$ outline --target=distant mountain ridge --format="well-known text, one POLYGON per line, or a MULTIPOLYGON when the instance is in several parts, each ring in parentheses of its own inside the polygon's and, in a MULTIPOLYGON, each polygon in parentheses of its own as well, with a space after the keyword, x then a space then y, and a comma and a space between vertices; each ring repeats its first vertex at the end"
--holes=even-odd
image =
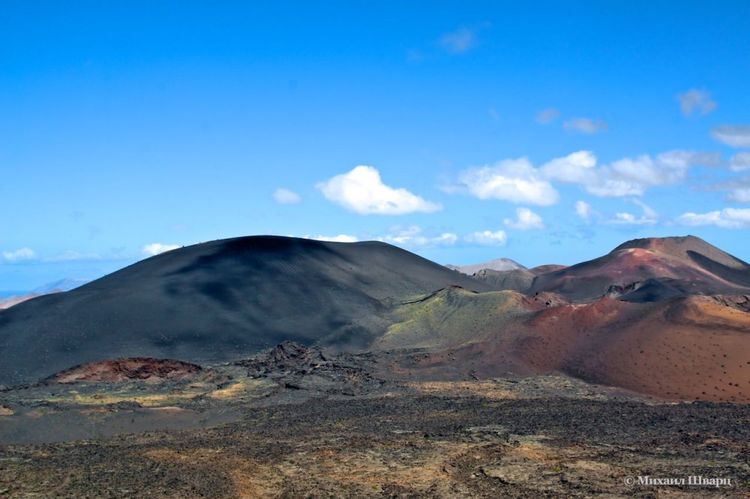
POLYGON ((472 275, 484 269, 499 271, 518 270, 525 270, 526 267, 511 259, 507 258, 498 258, 489 261, 475 264, 461 265, 445 265, 449 268, 468 275, 472 275))
POLYGON ((71 291, 38 297, 0 312, 0 384, 30 383, 80 364, 122 358, 160 358, 200 364, 243 358, 287 340, 342 351, 402 350, 426 352, 405 357, 404 373, 416 368, 440 379, 491 377, 508 373, 563 373, 589 381, 674 399, 750 402, 750 265, 694 236, 630 240, 598 258, 567 267, 548 265, 529 269, 500 258, 502 270, 482 269, 469 276, 381 242, 335 243, 281 237, 259 236, 216 241, 182 248, 144 260, 71 291))
POLYGON ((0 310, 5 309, 36 297, 47 294, 68 291, 76 288, 90 281, 89 280, 81 279, 65 278, 39 287, 30 292, 24 292, 8 293, 4 296, 0 296, 0 310))
POLYGON ((87 279, 73 278, 66 278, 48 283, 33 290, 32 293, 39 294, 44 294, 56 292, 63 292, 73 290, 91 281, 87 279))

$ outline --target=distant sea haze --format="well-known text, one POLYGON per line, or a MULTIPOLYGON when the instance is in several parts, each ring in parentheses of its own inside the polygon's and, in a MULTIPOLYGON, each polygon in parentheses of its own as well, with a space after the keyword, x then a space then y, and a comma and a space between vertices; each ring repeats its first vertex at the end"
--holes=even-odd
POLYGON ((90 281, 88 279, 72 278, 63 278, 29 290, 0 290, 0 299, 5 298, 29 295, 30 294, 44 294, 54 292, 72 290, 90 281))

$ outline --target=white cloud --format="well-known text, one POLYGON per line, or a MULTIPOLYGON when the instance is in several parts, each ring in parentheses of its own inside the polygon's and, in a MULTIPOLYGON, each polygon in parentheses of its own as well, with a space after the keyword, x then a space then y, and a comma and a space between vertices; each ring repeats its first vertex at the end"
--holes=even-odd
POLYGON ((169 251, 179 248, 181 246, 174 244, 152 243, 144 246, 142 249, 143 254, 149 256, 153 256, 169 251))
POLYGON ((459 238, 455 233, 447 232, 441 233, 433 236, 424 234, 423 230, 419 226, 413 225, 408 227, 402 228, 397 227, 392 230, 391 234, 378 238, 377 240, 402 246, 414 247, 437 246, 449 246, 455 244, 459 238))
POLYGON ((615 214, 615 218, 611 222, 611 223, 634 224, 636 220, 636 216, 628 212, 620 212, 615 214))
POLYGON ((464 240, 470 243, 487 246, 504 246, 507 241, 507 236, 504 230, 493 231, 489 230, 484 230, 471 233, 465 236, 464 240))
POLYGON ((356 236, 345 234, 339 234, 334 236, 327 236, 321 235, 315 236, 305 235, 300 237, 306 239, 310 239, 329 242, 338 242, 349 243, 358 242, 359 240, 356 236))
POLYGON ((32 249, 28 247, 24 247, 15 250, 3 251, 0 255, 3 261, 10 263, 32 260, 36 258, 36 252, 32 249))
POLYGON ((534 167, 527 158, 509 159, 502 160, 492 165, 467 169, 459 174, 457 185, 447 188, 447 192, 465 191, 482 200, 497 199, 515 203, 548 206, 556 203, 560 197, 550 181, 578 184, 588 193, 602 197, 642 196, 648 188, 676 183, 686 178, 689 168, 696 165, 715 166, 720 164, 720 154, 676 150, 663 153, 653 157, 645 155, 634 158, 625 158, 598 167, 596 156, 590 151, 573 152, 565 157, 555 158, 538 168, 534 167))
POLYGON ((550 161, 537 168, 526 158, 504 159, 492 165, 470 168, 459 173, 456 183, 444 188, 447 193, 465 192, 481 200, 497 199, 518 204, 532 204, 540 206, 549 206, 558 202, 559 195, 552 182, 577 184, 590 194, 601 197, 641 196, 650 188, 678 183, 686 178, 691 166, 716 166, 721 164, 721 154, 678 150, 665 152, 656 156, 644 155, 633 158, 623 158, 604 165, 598 165, 596 156, 590 151, 582 150, 550 161))
POLYGON ((739 187, 732 190, 727 197, 731 201, 746 203, 750 202, 750 187, 739 187))
POLYGON ((665 153, 654 159, 647 155, 643 155, 636 158, 625 158, 611 163, 610 167, 612 172, 618 177, 629 182, 637 189, 642 192, 647 187, 674 183, 684 178, 690 165, 689 158, 673 155, 669 153, 665 153))
POLYGON ((279 188, 274 191, 273 196, 275 201, 280 204, 296 204, 301 202, 301 197, 295 192, 285 188, 279 188))
POLYGON ((711 136, 716 140, 732 147, 750 147, 750 125, 722 125, 711 130, 711 136))
POLYGON ((459 185, 467 189, 471 195, 483 200, 492 199, 498 199, 515 203, 525 203, 544 206, 555 204, 560 197, 557 192, 538 170, 534 168, 527 158, 503 160, 491 166, 473 168, 463 171, 459 176, 459 185))
POLYGON ((650 207, 638 199, 634 199, 631 201, 642 209, 642 215, 638 217, 629 212, 624 212, 616 213, 614 219, 610 220, 609 223, 617 225, 655 225, 658 221, 658 213, 650 207))
POLYGON ((584 220, 588 220, 592 214, 592 209, 590 205, 584 201, 578 200, 575 204, 575 211, 578 217, 584 220))
POLYGON ((439 204, 427 201, 403 188, 393 188, 386 185, 382 182, 379 171, 375 167, 361 165, 344 174, 338 175, 326 181, 318 183, 317 187, 328 200, 338 204, 351 211, 360 214, 398 215, 419 212, 429 213, 442 209, 439 204))
POLYGON ((689 116, 696 111, 702 115, 710 114, 717 106, 716 102, 711 99, 711 94, 706 91, 695 89, 691 89, 678 95, 677 98, 680 104, 681 110, 684 116, 689 116))
POLYGON ((609 223, 617 225, 655 225, 658 221, 658 214, 651 208, 635 199, 634 202, 642 208, 643 212, 641 216, 637 216, 629 212, 620 212, 615 214, 615 216, 609 223))
POLYGON ((731 157, 730 163, 730 169, 733 171, 741 171, 750 169, 750 152, 740 152, 731 157))
POLYGON ((677 222, 684 225, 693 226, 705 226, 709 225, 724 228, 738 229, 741 228, 750 228, 750 209, 745 209, 725 208, 725 209, 713 211, 701 214, 692 212, 685 213, 678 217, 677 222))
POLYGON ((542 219, 540 216, 529 209, 521 207, 516 209, 516 219, 505 219, 504 224, 508 227, 519 230, 541 229, 545 227, 542 219))
POLYGON ((633 199, 632 202, 641 208, 643 212, 643 217, 649 219, 654 219, 654 220, 658 219, 658 213, 639 199, 633 199))
POLYGON ((439 40, 439 45, 447 52, 451 54, 461 54, 467 52, 475 46, 477 41, 476 32, 473 30, 465 27, 461 27, 456 30, 442 35, 439 40))
POLYGON ((579 133, 588 134, 595 134, 609 129, 607 123, 602 120, 596 120, 588 118, 572 118, 574 119, 567 120, 563 123, 563 127, 567 130, 579 133))
POLYGON ((592 152, 584 150, 572 153, 567 156, 553 159, 541 167, 541 171, 545 177, 550 179, 568 183, 588 183, 594 173, 597 162, 597 158, 592 152))
POLYGON ((557 109, 553 108, 547 108, 537 113, 535 119, 537 123, 546 125, 551 123, 559 117, 560 113, 557 109))
POLYGON ((542 166, 540 170, 546 178, 562 182, 578 184, 591 194, 602 197, 640 196, 650 187, 673 184, 685 178, 690 167, 699 164, 712 166, 718 164, 720 159, 718 154, 683 151, 678 150, 663 153, 654 158, 648 155, 643 155, 636 158, 624 158, 597 168, 597 158, 589 151, 580 151, 561 158, 555 159, 542 166))
POLYGON ((674 150, 660 154, 657 158, 661 161, 669 165, 675 165, 681 168, 683 165, 692 166, 701 165, 699 166, 717 167, 722 165, 721 154, 717 152, 701 152, 681 150, 674 150))
POLYGON ((727 182, 719 183, 707 186, 704 190, 713 191, 724 191, 728 192, 726 199, 730 201, 745 203, 750 201, 750 177, 734 179, 727 182))

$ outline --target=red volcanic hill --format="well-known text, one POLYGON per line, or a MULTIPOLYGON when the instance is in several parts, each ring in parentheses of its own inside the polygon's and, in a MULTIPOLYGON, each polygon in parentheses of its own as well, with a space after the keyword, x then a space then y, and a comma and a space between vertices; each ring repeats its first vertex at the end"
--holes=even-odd
POLYGON ((593 383, 618 387, 662 398, 681 400, 705 400, 750 403, 750 296, 697 296, 679 297, 657 302, 629 302, 607 297, 587 303, 570 303, 556 299, 554 294, 542 293, 532 298, 509 290, 492 293, 461 293, 460 299, 435 295, 419 310, 405 311, 406 320, 393 326, 380 342, 387 349, 409 339, 419 346, 437 345, 430 354, 405 367, 429 376, 465 379, 468 375, 483 378, 503 376, 508 372, 546 374, 562 373, 593 383), (472 333, 468 334, 460 327, 471 323, 472 333))
POLYGON ((606 295, 610 295, 624 300, 637 302, 656 301, 676 296, 750 293, 750 265, 694 236, 639 239, 624 243, 605 256, 558 270, 538 275, 531 286, 531 292, 554 292, 574 301, 591 301, 606 295))
POLYGON ((419 346, 438 345, 433 354, 414 365, 432 376, 466 377, 468 372, 480 377, 500 376, 509 371, 524 373, 563 373, 594 383, 609 385, 670 399, 750 403, 750 290, 747 286, 750 269, 746 263, 697 238, 688 237, 628 241, 601 258, 537 276, 533 283, 535 291, 526 296, 512 291, 484 293, 436 294, 419 309, 401 307, 402 322, 396 324, 378 341, 385 347, 413 343, 419 346))

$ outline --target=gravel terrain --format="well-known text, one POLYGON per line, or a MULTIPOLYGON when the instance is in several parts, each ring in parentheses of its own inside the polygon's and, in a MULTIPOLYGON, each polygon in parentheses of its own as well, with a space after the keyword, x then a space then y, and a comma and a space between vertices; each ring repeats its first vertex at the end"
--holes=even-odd
POLYGON ((463 380, 395 379, 390 357, 335 355, 286 343, 244 362, 209 367, 193 380, 166 380, 162 383, 36 385, 0 394, 5 411, 0 414, 0 497, 478 497, 747 497, 750 492, 750 405, 702 402, 678 403, 649 399, 561 376, 507 377, 463 380), (97 427, 99 437, 50 432, 46 441, 12 443, 18 434, 1 428, 29 428, 33 419, 42 425, 75 423, 82 428, 97 427))

